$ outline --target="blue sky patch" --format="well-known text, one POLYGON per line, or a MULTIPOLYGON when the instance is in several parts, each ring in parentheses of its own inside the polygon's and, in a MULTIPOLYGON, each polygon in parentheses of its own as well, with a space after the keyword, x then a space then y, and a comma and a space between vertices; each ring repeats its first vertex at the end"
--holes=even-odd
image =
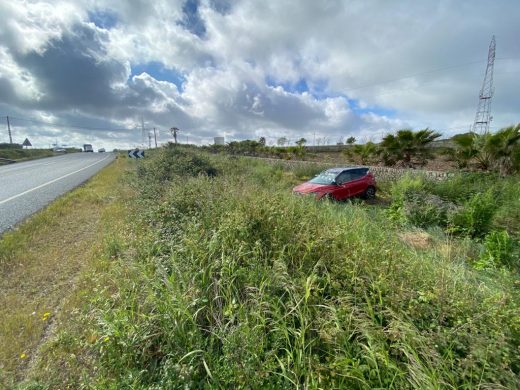
POLYGON ((210 0, 209 4, 210 4, 211 8, 223 15, 229 14, 231 10, 231 2, 227 0, 210 0))
POLYGON ((182 74, 172 69, 165 68, 163 64, 159 62, 153 61, 148 63, 140 64, 135 64, 131 66, 131 77, 138 75, 145 72, 157 80, 162 81, 166 81, 175 84, 180 92, 184 91, 183 85, 185 78, 182 74))
POLYGON ((88 14, 90 22, 94 23, 97 27, 105 29, 110 29, 116 25, 118 21, 116 14, 110 11, 89 11, 88 14))
POLYGON ((326 91, 328 84, 326 80, 318 80, 309 82, 304 78, 300 78, 297 82, 293 83, 287 82, 276 82, 271 76, 267 76, 265 80, 266 84, 272 87, 276 87, 280 86, 286 91, 291 93, 300 94, 306 92, 318 100, 326 99, 332 96, 326 91))
POLYGON ((348 99, 347 97, 343 97, 347 100, 350 107, 353 111, 361 115, 361 114, 372 113, 379 116, 395 117, 397 113, 397 110, 389 108, 385 108, 377 106, 370 106, 362 108, 359 105, 359 100, 353 99, 348 99))
POLYGON ((360 107, 359 100, 355 99, 350 99, 346 96, 342 94, 334 93, 327 91, 328 84, 326 80, 320 80, 309 82, 304 78, 299 79, 297 83, 280 82, 276 82, 271 76, 267 76, 265 81, 268 86, 275 87, 282 87, 285 91, 290 93, 301 94, 306 92, 312 95, 315 99, 320 100, 339 97, 345 99, 348 103, 349 107, 356 113, 360 115, 370 113, 380 116, 395 117, 398 110, 376 106, 360 107))
POLYGON ((307 82, 304 78, 299 79, 297 83, 280 82, 276 82, 272 77, 268 76, 266 79, 266 84, 272 87, 276 87, 280 86, 286 91, 292 93, 296 93, 300 94, 304 92, 309 92, 309 88, 307 82))
POLYGON ((183 19, 178 24, 182 26, 193 34, 200 38, 204 38, 206 34, 206 28, 204 22, 201 18, 198 10, 199 4, 199 0, 187 0, 184 4, 182 9, 183 13, 183 19))

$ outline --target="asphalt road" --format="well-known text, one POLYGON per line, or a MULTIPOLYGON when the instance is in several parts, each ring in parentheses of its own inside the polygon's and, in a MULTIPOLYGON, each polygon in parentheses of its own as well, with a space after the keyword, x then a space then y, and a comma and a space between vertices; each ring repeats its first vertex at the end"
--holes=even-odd
POLYGON ((111 153, 75 153, 65 155, 0 166, 0 235, 4 232, 45 206, 61 195, 80 185, 112 161, 115 156, 111 153))

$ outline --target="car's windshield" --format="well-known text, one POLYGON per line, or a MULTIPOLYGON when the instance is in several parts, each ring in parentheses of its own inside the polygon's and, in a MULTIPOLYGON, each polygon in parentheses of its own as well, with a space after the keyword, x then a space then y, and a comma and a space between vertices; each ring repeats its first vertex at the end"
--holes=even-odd
POLYGON ((335 180, 337 174, 332 172, 324 171, 312 179, 311 178, 310 183, 317 184, 332 184, 335 180))

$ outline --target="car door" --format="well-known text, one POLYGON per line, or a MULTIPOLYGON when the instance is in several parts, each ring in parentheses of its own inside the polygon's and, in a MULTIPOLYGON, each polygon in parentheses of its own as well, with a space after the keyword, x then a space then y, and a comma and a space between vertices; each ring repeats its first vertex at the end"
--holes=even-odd
POLYGON ((355 169, 351 170, 350 174, 351 174, 349 183, 347 183, 350 196, 356 196, 360 195, 364 193, 367 187, 366 174, 369 170, 365 168, 355 169))
POLYGON ((334 192, 335 199, 341 200, 345 199, 351 196, 351 192, 349 184, 352 180, 351 175, 351 170, 347 170, 340 173, 336 178, 337 188, 334 192))

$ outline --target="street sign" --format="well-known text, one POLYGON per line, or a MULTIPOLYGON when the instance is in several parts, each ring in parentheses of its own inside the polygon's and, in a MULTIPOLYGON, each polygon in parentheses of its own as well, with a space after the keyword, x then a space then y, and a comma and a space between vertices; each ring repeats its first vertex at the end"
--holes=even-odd
POLYGON ((133 150, 129 150, 128 153, 128 157, 133 158, 144 158, 144 150, 135 149, 133 150))
POLYGON ((28 138, 26 138, 23 143, 22 146, 29 147, 27 146, 32 146, 32 145, 28 138))

